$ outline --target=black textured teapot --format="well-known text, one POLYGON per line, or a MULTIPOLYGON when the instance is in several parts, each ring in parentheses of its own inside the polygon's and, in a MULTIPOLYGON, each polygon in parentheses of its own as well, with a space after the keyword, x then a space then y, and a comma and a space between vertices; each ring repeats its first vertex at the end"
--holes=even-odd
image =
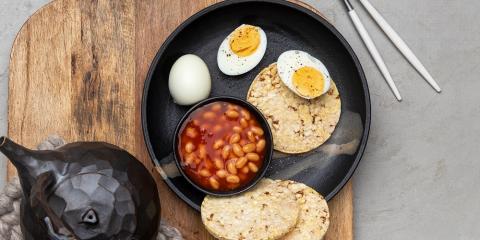
POLYGON ((160 219, 160 204, 156 185, 154 179, 145 167, 129 153, 113 145, 99 142, 81 142, 68 144, 56 150, 34 151, 19 145, 4 137, 0 137, 0 149, 12 162, 18 171, 24 195, 21 206, 21 227, 25 239, 46 240, 81 239, 150 240, 155 238, 160 219))

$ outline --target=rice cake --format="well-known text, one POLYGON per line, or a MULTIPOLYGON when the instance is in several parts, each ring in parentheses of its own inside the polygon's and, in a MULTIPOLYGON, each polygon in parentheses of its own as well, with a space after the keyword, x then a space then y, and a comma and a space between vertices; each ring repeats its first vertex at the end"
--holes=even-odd
POLYGON ((277 239, 289 233, 295 226, 297 222, 300 210, 295 194, 286 186, 268 179, 263 179, 253 189, 241 194, 230 197, 219 197, 207 196, 202 203, 201 208, 201 214, 202 220, 207 230, 215 237, 219 239, 230 240, 245 240, 249 239, 262 240, 277 239))
POLYGON ((273 63, 259 73, 252 83, 247 95, 247 100, 259 109, 266 118, 272 131, 274 143, 274 149, 286 153, 304 153, 316 148, 328 140, 333 132, 340 118, 341 110, 341 102, 339 93, 335 84, 332 79, 330 88, 325 94, 317 98, 309 100, 300 97, 290 90, 284 84, 281 80, 277 72, 276 63, 273 63))
POLYGON ((300 206, 300 215, 297 224, 293 230, 285 236, 279 239, 284 240, 303 240, 307 239, 312 240, 321 240, 326 233, 330 223, 328 206, 326 201, 318 192, 302 183, 287 180, 285 181, 280 181, 280 184, 287 187, 296 194, 297 201, 300 206))

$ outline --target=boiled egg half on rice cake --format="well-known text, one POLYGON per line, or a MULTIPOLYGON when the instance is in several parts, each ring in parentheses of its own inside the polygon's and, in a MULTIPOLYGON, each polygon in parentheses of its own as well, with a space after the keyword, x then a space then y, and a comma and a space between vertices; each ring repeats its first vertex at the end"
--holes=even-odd
POLYGON ((278 57, 277 65, 278 73, 282 81, 288 88, 299 96, 306 99, 312 99, 320 96, 327 92, 330 87, 330 75, 327 69, 321 61, 313 57, 309 53, 297 50, 291 50, 283 53, 278 57))
POLYGON ((220 46, 217 55, 217 61, 219 69, 225 74, 231 76, 241 75, 253 69, 261 60, 266 52, 267 42, 267 38, 265 32, 259 27, 251 25, 242 24, 226 37, 220 46))

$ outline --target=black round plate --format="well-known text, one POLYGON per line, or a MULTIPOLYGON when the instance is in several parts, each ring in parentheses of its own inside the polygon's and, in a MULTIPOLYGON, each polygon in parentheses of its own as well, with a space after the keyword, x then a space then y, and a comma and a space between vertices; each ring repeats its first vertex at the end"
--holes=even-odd
POLYGON ((150 156, 156 165, 162 168, 161 174, 168 186, 192 207, 198 210, 205 195, 191 185, 181 176, 174 162, 171 146, 176 125, 189 108, 176 105, 170 95, 168 88, 168 78, 170 69, 176 59, 184 54, 191 53, 198 55, 207 63, 212 79, 212 91, 210 96, 231 96, 245 99, 249 86, 260 70, 275 62, 280 54, 287 50, 304 50, 322 61, 328 69, 339 90, 342 103, 342 112, 340 120, 331 138, 319 148, 305 154, 289 155, 276 152, 266 173, 267 177, 279 179, 290 179, 304 183, 316 189, 329 200, 340 190, 352 175, 362 156, 367 142, 370 123, 370 101, 367 83, 361 66, 351 47, 341 35, 328 21, 309 10, 287 1, 255 0, 245 1, 226 1, 210 6, 188 19, 175 30, 164 43, 157 54, 150 68, 145 84, 142 106, 142 123, 145 139, 150 156), (245 23, 260 26, 266 33, 268 40, 266 54, 258 66, 248 73, 234 77, 227 76, 219 71, 216 61, 218 48, 225 37, 238 26, 245 23))

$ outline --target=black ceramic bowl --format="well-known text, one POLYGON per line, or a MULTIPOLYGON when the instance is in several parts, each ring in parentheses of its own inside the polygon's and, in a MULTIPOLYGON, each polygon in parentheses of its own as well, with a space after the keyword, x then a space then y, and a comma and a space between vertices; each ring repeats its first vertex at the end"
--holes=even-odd
POLYGON ((209 98, 198 103, 189 109, 179 122, 174 132, 173 147, 173 153, 176 165, 179 171, 186 180, 197 189, 207 194, 217 196, 229 196, 241 193, 253 187, 265 174, 270 163, 273 153, 273 140, 271 130, 266 119, 256 107, 244 100, 233 97, 221 96, 223 97, 217 97, 209 98), (233 190, 227 191, 212 191, 201 186, 189 178, 184 171, 181 165, 180 155, 178 151, 179 138, 180 130, 182 129, 185 122, 194 111, 210 103, 214 103, 215 102, 227 102, 236 104, 245 108, 258 120, 258 122, 264 131, 264 135, 266 142, 265 154, 262 167, 259 170, 254 178, 248 183, 243 186, 233 190))

